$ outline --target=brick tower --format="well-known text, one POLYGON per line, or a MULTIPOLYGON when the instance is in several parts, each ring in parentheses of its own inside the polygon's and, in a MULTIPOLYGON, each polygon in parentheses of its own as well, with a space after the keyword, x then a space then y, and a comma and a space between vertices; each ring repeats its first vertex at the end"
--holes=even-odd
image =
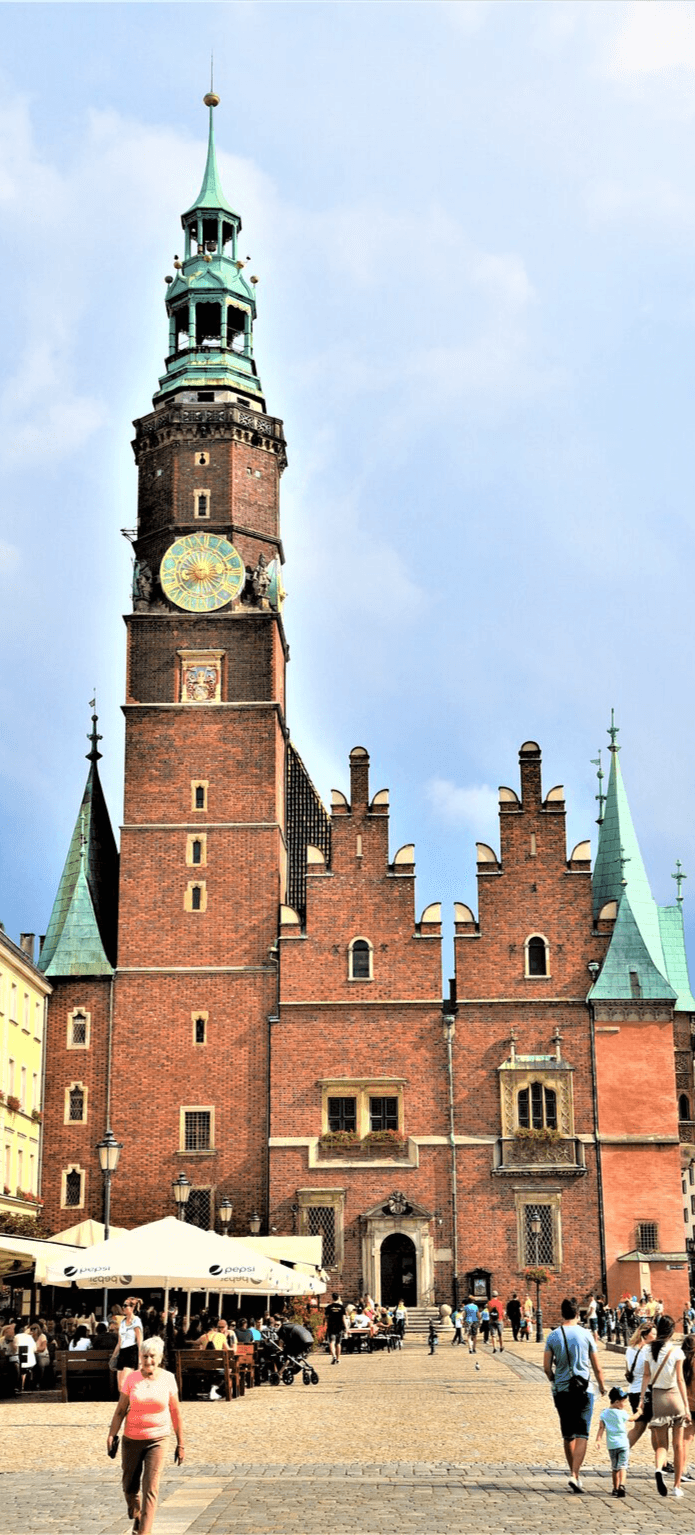
MULTIPOLYGON (((173 1212, 171 1185, 182 1171, 191 1182, 188 1217, 207 1227, 213 1221, 216 1193, 234 1191, 236 1229, 247 1229, 251 1213, 266 1217, 269 1023, 277 1001, 276 936, 286 877, 285 816, 286 729, 284 720, 286 647, 281 614, 279 480, 286 461, 282 422, 268 416, 253 355, 256 279, 246 280, 239 250, 240 219, 224 198, 216 163, 213 117, 218 98, 210 93, 208 157, 199 197, 182 217, 184 252, 168 282, 169 351, 151 412, 135 422, 134 451, 139 473, 138 516, 134 547, 133 612, 128 615, 124 813, 121 841, 117 968, 91 1040, 103 1063, 90 1093, 88 1122, 71 1124, 72 1156, 82 1176, 70 1184, 72 1207, 98 1216, 103 1193, 94 1144, 110 1122, 124 1149, 113 1188, 112 1220, 129 1225, 173 1212)), ((60 982, 54 994, 54 1075, 66 1072, 64 1007, 60 982)), ((57 1168, 44 1178, 47 1215, 54 1225, 66 1222, 58 1206, 66 1203, 57 1168)), ((71 979, 71 1006, 78 1006, 89 976, 71 979)))

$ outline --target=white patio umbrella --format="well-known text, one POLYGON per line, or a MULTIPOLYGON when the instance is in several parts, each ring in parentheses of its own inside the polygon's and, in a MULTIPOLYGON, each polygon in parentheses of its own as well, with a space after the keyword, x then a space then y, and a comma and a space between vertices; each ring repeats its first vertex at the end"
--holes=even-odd
POLYGON ((318 1275, 300 1274, 251 1250, 240 1241, 198 1229, 171 1216, 142 1226, 113 1239, 74 1253, 67 1262, 63 1258, 48 1268, 46 1283, 65 1286, 76 1284, 79 1288, 127 1287, 132 1285, 176 1287, 252 1294, 256 1293, 288 1296, 323 1293, 326 1284, 318 1275))

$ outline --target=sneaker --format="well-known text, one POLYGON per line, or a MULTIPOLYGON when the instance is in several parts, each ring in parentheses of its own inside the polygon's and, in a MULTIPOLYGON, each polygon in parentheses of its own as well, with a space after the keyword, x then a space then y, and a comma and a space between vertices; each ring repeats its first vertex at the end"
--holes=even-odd
POLYGON ((674 1464, 667 1460, 663 1469, 666 1473, 673 1474, 675 1469, 674 1464))
POLYGON ((672 1490, 672 1495, 677 1498, 682 1498, 684 1495, 682 1488, 679 1485, 678 1487, 674 1486, 672 1490))
POLYGON ((613 1488, 611 1492, 611 1496, 615 1499, 618 1495, 618 1490, 617 1488, 613 1488))
POLYGON ((690 1482, 694 1480, 695 1476, 692 1471, 688 1470, 687 1472, 683 1472, 681 1478, 681 1482, 690 1482))
POLYGON ((655 1473, 655 1479, 658 1493, 663 1497, 667 1497, 667 1489, 664 1478, 663 1471, 657 1470, 655 1473))
POLYGON ((616 1496, 619 1498, 626 1498, 626 1489, 624 1485, 620 1485, 616 1491, 616 1496))
POLYGON ((568 1480, 568 1484, 570 1491, 574 1494, 579 1494, 583 1493, 583 1488, 578 1477, 570 1476, 568 1480))

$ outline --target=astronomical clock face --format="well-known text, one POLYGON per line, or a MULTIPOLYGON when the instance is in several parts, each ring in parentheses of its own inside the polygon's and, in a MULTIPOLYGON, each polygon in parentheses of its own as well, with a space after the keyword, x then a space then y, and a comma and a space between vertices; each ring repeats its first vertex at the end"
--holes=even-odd
POLYGON ((161 562, 160 579, 163 591, 177 606, 189 612, 210 612, 223 607, 239 594, 244 584, 246 575, 244 564, 238 552, 228 540, 221 536, 208 533, 195 533, 179 539, 169 547, 161 562))

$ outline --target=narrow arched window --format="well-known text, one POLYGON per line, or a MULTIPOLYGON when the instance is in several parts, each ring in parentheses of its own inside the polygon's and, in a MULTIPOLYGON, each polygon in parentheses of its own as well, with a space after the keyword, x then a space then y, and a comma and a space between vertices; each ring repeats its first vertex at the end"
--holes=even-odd
POLYGON ((350 978, 355 979, 370 979, 372 974, 371 967, 371 946, 366 939, 355 939, 350 948, 350 978))
POLYGON ((201 864, 202 854, 202 845, 200 839, 194 839, 191 845, 191 860, 193 865, 197 865, 201 864))
POLYGON ((191 894, 191 909, 194 911, 200 911, 201 907, 201 887, 197 885, 192 887, 191 894))
POLYGON ((527 940, 526 948, 527 956, 527 975, 532 976, 544 976, 548 974, 548 958, 546 941, 541 936, 535 935, 527 940))
POLYGON ((691 1111, 689 1097, 685 1094, 681 1094, 679 1097, 679 1119, 687 1121, 691 1120, 691 1111))
POLYGON ((69 1120, 72 1122, 84 1122, 85 1095, 83 1086, 80 1084, 75 1084, 69 1091, 69 1120))

